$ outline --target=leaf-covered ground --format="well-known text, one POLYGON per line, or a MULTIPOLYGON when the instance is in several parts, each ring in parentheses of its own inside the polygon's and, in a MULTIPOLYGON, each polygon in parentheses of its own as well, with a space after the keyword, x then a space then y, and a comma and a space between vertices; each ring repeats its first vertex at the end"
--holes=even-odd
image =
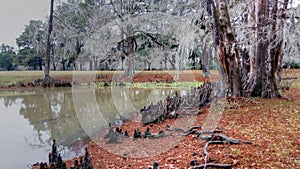
MULTIPOLYGON (((220 145, 211 145, 207 148, 210 153, 210 159, 216 163, 228 164, 232 164, 234 168, 300 168, 300 89, 294 88, 284 92, 285 99, 243 98, 227 103, 226 109, 221 118, 218 128, 229 137, 242 140, 250 141, 254 144, 220 145)), ((88 144, 88 148, 90 152, 93 162, 95 168, 146 168, 152 165, 155 160, 159 163, 160 168, 190 168, 190 160, 198 160, 199 163, 204 163, 205 157, 203 151, 206 142, 200 140, 194 135, 184 136, 184 137, 174 134, 171 136, 158 139, 140 139, 136 140, 128 139, 121 139, 119 144, 105 144, 105 140, 101 137, 88 144), (165 144, 170 145, 171 139, 176 140, 173 144, 164 151, 157 149, 165 144), (146 148, 155 151, 162 151, 158 154, 150 151, 149 158, 144 151, 138 151, 146 148), (128 145, 134 145, 135 150, 128 148, 128 145), (139 155, 145 157, 139 159, 139 155), (151 153, 155 154, 152 157, 151 153)), ((184 117, 181 119, 196 118, 193 125, 202 125, 207 118, 209 107, 202 109, 200 114, 196 116, 184 117)), ((147 126, 143 126, 139 123, 133 121, 125 123, 122 127, 123 131, 128 130, 131 136, 134 129, 139 128, 142 132, 145 131, 147 126)), ((164 123, 149 126, 151 132, 157 132, 160 128, 165 129, 166 124, 172 125, 174 121, 169 120, 164 123)), ((67 162, 68 166, 72 165, 72 160, 67 162)))

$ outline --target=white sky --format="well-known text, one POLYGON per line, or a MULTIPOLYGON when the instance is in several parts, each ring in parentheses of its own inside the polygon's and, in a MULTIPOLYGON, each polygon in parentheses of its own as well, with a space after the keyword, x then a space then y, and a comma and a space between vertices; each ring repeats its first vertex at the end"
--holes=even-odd
MULTIPOLYGON (((50 0, 0 0, 0 44, 5 43, 11 46, 16 46, 15 39, 20 36, 24 29, 24 26, 29 24, 30 19, 31 20, 45 20, 47 15, 49 14, 49 12, 50 0)), ((299 4, 300 0, 293 0, 293 6, 299 4)), ((54 0, 57 4, 63 0, 54 0)))
MULTIPOLYGON (((30 19, 31 20, 45 20, 47 16, 49 13, 50 4, 50 0, 0 0, 0 45, 3 43, 7 44, 11 46, 16 46, 15 39, 20 36, 24 29, 24 26, 29 24, 30 19)), ((55 0, 55 2, 60 2, 60 0, 55 0)))

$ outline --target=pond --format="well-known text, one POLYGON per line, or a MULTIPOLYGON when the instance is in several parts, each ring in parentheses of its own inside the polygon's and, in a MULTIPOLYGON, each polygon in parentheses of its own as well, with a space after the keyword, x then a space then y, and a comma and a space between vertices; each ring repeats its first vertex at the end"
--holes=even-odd
MULTIPOLYGON (((92 134, 100 130, 110 122, 123 122, 120 120, 116 121, 116 119, 123 119, 130 118, 130 113, 138 111, 151 103, 155 103, 169 95, 175 95, 175 89, 156 89, 134 88, 103 88, 99 89, 89 88, 70 88, 68 89, 52 89, 16 91, 4 91, 0 92, 0 133, 1 137, 0 152, 0 169, 30 168, 31 165, 40 161, 48 162, 48 154, 51 150, 51 140, 56 139, 58 145, 58 149, 64 159, 69 159, 82 154, 85 146, 92 134)), ((181 91, 183 95, 185 91, 181 91)))

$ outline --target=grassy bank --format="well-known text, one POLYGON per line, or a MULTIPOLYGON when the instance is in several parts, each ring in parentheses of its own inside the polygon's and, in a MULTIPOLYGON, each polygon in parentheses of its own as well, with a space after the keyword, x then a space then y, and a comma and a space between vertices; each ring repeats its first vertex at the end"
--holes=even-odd
MULTIPOLYGON (((91 82, 96 81, 97 77, 113 77, 122 76, 124 73, 124 71, 51 71, 51 77, 57 79, 61 79, 67 81, 78 80, 78 79, 84 82, 90 83, 91 82)), ((43 78, 43 71, 0 71, 0 87, 5 87, 20 82, 20 81, 25 83, 34 81, 34 80, 43 78)), ((144 82, 159 81, 161 76, 167 77, 167 76, 171 79, 177 75, 177 71, 136 71, 135 79, 139 82, 143 82, 144 84, 136 84, 132 87, 149 86, 153 86, 153 84, 145 84, 144 82)), ((198 70, 187 70, 183 71, 179 71, 179 77, 173 85, 175 86, 184 86, 187 84, 179 84, 179 82, 203 82, 204 80, 202 75, 202 71, 198 70)), ((299 79, 294 79, 283 82, 288 84, 291 83, 293 87, 300 87, 300 69, 291 70, 285 71, 282 74, 283 77, 296 77, 299 79)), ((217 72, 213 70, 211 73, 211 80, 216 81, 218 77, 217 72)), ((168 85, 164 84, 158 84, 167 87, 173 87, 168 85)))
MULTIPOLYGON (((100 76, 102 79, 116 77, 124 75, 124 71, 51 71, 51 77, 55 79, 59 79, 67 81, 78 80, 82 82, 86 82, 89 83, 97 80, 100 76)), ((43 71, 0 71, 0 87, 4 87, 21 82, 31 82, 37 79, 43 78, 43 71)), ((149 80, 154 81, 155 78, 159 80, 160 77, 167 76, 171 79, 178 73, 175 71, 136 71, 136 75, 135 78, 140 82, 149 82, 149 80)), ((198 70, 191 71, 187 70, 179 72, 179 77, 178 81, 187 81, 192 82, 199 81, 203 81, 202 72, 198 70)), ((216 71, 212 71, 212 75, 216 75, 216 71)))

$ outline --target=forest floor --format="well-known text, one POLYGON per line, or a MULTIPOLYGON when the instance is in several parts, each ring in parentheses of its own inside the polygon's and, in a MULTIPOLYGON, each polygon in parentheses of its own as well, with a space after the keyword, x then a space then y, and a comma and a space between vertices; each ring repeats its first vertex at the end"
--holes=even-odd
MULTIPOLYGON (((299 79, 289 90, 282 91, 284 98, 280 99, 244 98, 239 98, 226 103, 226 107, 222 114, 220 121, 217 123, 217 127, 224 134, 233 139, 249 141, 253 144, 226 144, 210 145, 207 149, 210 153, 209 160, 220 164, 231 164, 235 168, 300 168, 300 94, 299 79)), ((105 144, 106 140, 101 137, 92 140, 87 146, 95 169, 114 168, 143 169, 152 166, 154 161, 157 161, 161 169, 180 168, 189 168, 191 160, 197 160, 199 164, 205 164, 205 157, 203 150, 206 142, 199 139, 196 135, 180 136, 176 132, 167 137, 155 139, 140 139, 134 140, 129 138, 120 139, 118 144, 105 144), (128 145, 133 145, 131 150, 128 145), (146 149, 150 151, 138 151, 146 149)), ((151 132, 157 132, 161 129, 165 129, 167 124, 171 126, 180 120, 185 121, 193 118, 193 122, 183 128, 187 129, 192 126, 203 126, 209 114, 210 106, 199 109, 198 115, 178 118, 177 120, 171 119, 161 123, 145 126, 136 121, 126 121, 121 127, 123 131, 127 130, 132 137, 134 129, 139 128, 143 133, 148 126, 151 132)), ((155 73, 149 73, 148 75, 136 76, 137 82, 141 82, 156 81, 164 75, 159 76, 155 73)), ((68 168, 73 165, 74 160, 80 157, 75 157, 74 159, 66 161, 68 168)), ((196 79, 202 76, 195 75, 191 80, 204 81, 204 79, 196 79)), ((182 81, 186 80, 191 77, 187 75, 182 81)), ((61 77, 61 79, 68 79, 71 77, 61 77)), ((97 76, 104 79, 105 76, 97 76)))

